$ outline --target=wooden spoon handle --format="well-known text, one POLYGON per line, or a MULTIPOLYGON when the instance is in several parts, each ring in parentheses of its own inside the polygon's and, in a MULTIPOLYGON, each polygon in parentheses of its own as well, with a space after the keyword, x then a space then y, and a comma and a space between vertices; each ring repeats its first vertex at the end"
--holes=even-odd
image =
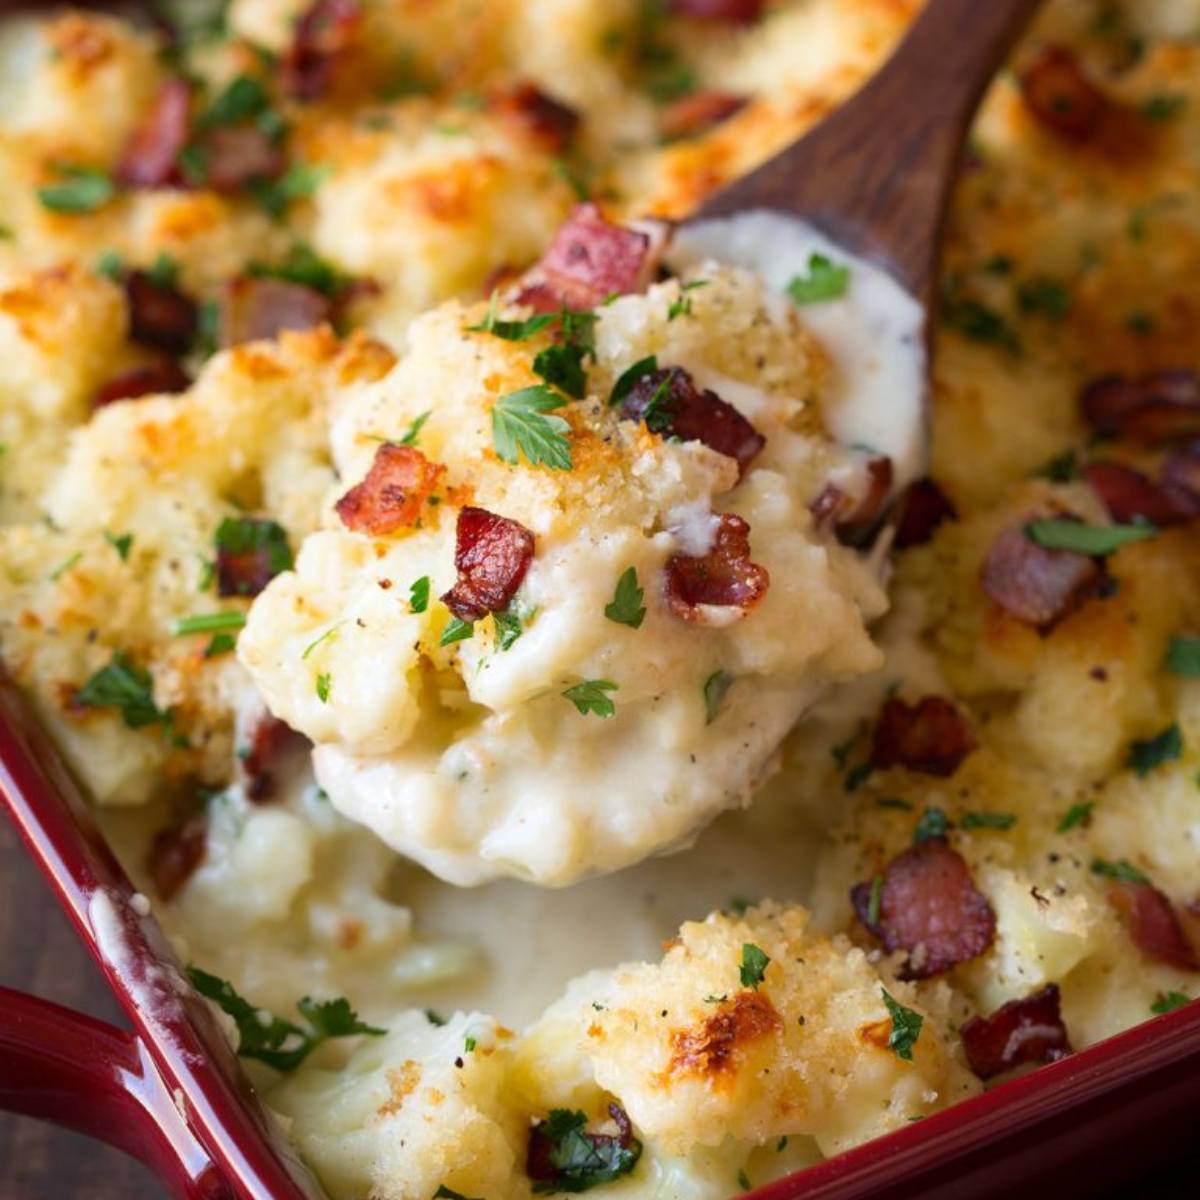
POLYGON ((967 128, 987 84, 1042 0, 932 0, 893 56, 857 94, 798 142, 754 172, 712 197, 692 219, 729 215, 758 207, 793 213, 810 221, 852 250, 884 261, 922 301, 931 299, 936 256, 946 205, 967 128))

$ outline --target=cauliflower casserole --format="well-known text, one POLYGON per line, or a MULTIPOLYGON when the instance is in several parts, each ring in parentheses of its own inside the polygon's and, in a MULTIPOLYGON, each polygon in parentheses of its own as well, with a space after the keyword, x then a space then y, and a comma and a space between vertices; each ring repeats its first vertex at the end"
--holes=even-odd
POLYGON ((672 222, 821 120, 884 61, 922 5, 905 0, 172 0, 152 24, 67 10, 0 21, 0 655, 93 799, 103 827, 205 996, 220 1009, 258 1090, 333 1200, 520 1200, 536 1192, 717 1200, 809 1165, 1188 1002, 1199 990, 1200 904, 1200 3, 1190 0, 1051 0, 983 103, 956 187, 934 331, 931 465, 847 427, 838 389, 879 347, 835 337, 830 319, 866 297, 871 267, 823 249, 760 271, 672 237, 672 222))

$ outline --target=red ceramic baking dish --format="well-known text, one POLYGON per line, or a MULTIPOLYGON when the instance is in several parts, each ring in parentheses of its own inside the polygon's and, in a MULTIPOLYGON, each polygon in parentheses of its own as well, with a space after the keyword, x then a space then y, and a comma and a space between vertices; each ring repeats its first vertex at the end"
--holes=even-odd
MULTIPOLYGON (((99 834, 73 778, 9 681, 0 682, 0 793, 14 823, 128 1014, 135 1032, 128 1033, 36 998, 0 988, 0 1106, 97 1136, 146 1162, 175 1196, 197 1200, 313 1200, 321 1190, 270 1122, 205 1003, 189 987, 166 938, 99 834)), ((1109 1190, 1168 1150, 1194 1138, 1194 1114, 1200 1098, 1200 1002, 1196 1002, 755 1192, 757 1200, 878 1200, 1011 1197, 1017 1186, 1061 1200, 1109 1190)))

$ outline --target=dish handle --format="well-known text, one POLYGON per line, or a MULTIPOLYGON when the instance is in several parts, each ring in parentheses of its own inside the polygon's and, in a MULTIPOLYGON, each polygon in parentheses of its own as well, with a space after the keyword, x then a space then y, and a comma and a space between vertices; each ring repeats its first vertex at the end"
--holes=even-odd
POLYGON ((177 1200, 237 1200, 191 1129, 181 1109, 184 1100, 173 1098, 142 1041, 136 1035, 48 1001, 0 987, 0 1109, 48 1121, 101 1140, 144 1162, 177 1200))

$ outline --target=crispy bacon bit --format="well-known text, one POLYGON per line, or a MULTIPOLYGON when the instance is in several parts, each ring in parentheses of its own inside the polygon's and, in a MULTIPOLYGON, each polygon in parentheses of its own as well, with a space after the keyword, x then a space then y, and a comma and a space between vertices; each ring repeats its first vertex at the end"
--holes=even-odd
POLYGON ((1043 548, 1029 539, 1019 526, 1004 531, 993 544, 983 565, 981 579, 984 590, 1000 607, 1017 619, 1046 629, 1066 614, 1084 597, 1095 590, 1104 578, 1103 568, 1095 559, 1076 552, 1043 548))
POLYGON ((222 346, 227 347, 251 341, 276 338, 282 331, 312 329, 330 320, 331 301, 317 291, 301 285, 277 279, 238 277, 227 284, 220 310, 219 339, 222 346))
POLYGON ((525 277, 525 285, 516 298, 517 302, 531 305, 539 311, 555 311, 564 305, 574 309, 589 309, 614 293, 623 294, 637 291, 646 282, 650 266, 650 239, 647 234, 608 223, 593 204, 584 204, 576 207, 567 221, 559 230, 540 261, 525 277))
POLYGON ((826 535, 833 529, 841 541, 847 544, 858 544, 872 536, 892 490, 893 470, 891 459, 887 457, 877 457, 866 461, 867 487, 865 494, 855 503, 841 487, 835 484, 826 485, 809 507, 818 531, 826 535))
POLYGON ((1098 432, 1146 444, 1153 444, 1200 435, 1200 377, 1188 368, 1154 372, 1140 377, 1108 376, 1090 382, 1080 394, 1080 405, 1084 417, 1098 432))
POLYGON ((163 900, 169 901, 175 897, 203 860, 206 852, 207 838, 206 825, 202 819, 194 818, 186 822, 163 829, 154 836, 148 854, 147 867, 156 890, 163 900))
POLYGON ((1109 105, 1105 96, 1085 75, 1073 53, 1064 46, 1047 46, 1020 75, 1020 88, 1026 105, 1034 117, 1046 128, 1064 138, 1074 141, 1085 141, 1097 130, 1109 105))
POLYGON ((720 22, 735 24, 750 24, 760 19, 766 0, 670 0, 670 11, 677 15, 697 20, 720 22))
POLYGON ((179 183, 177 160, 188 139, 191 101, 191 87, 183 78, 169 78, 160 85, 151 109, 126 146, 115 172, 117 181, 123 186, 131 188, 157 188, 179 183))
POLYGON ((164 356, 155 362, 129 369, 112 378, 98 388, 93 396, 93 407, 98 408, 115 402, 140 398, 147 395, 179 393, 187 389, 191 382, 190 377, 174 358, 164 356))
POLYGON ((743 108, 749 102, 747 97, 716 90, 705 90, 690 93, 666 105, 661 114, 660 127, 664 137, 671 140, 690 138, 703 134, 727 120, 743 108))
POLYGON ((737 460, 740 476, 765 444, 765 439, 741 413, 710 390, 699 390, 688 372, 679 366, 654 371, 639 380, 622 403, 622 417, 641 421, 652 401, 656 401, 650 423, 654 431, 677 437, 685 441, 700 441, 712 449, 737 460))
POLYGON ((942 778, 952 776, 963 760, 977 748, 977 742, 968 721, 951 702, 941 696, 927 696, 912 706, 895 697, 884 704, 875 728, 871 762, 877 768, 883 769, 896 766, 942 778))
POLYGON ((880 940, 886 953, 906 950, 910 954, 900 974, 905 979, 922 979, 937 975, 988 950, 994 938, 996 919, 988 899, 975 888, 969 869, 962 856, 948 846, 944 839, 934 838, 916 844, 893 859, 884 872, 878 900, 877 921, 872 924, 871 881, 855 884, 850 898, 861 924, 880 940))
POLYGON ((365 478, 337 501, 336 510, 346 528, 373 536, 386 535, 413 526, 445 472, 443 465, 433 463, 415 448, 385 442, 377 448, 372 464, 365 478))
POLYGON ((1060 992, 1057 984, 1051 983, 1031 995, 1005 1003, 988 1017, 972 1017, 961 1026, 960 1034, 969 1066, 978 1077, 985 1080, 1022 1064, 1058 1061, 1072 1052, 1060 1010, 1060 992))
POLYGON ((267 714, 258 721, 253 730, 247 750, 241 757, 241 765, 246 778, 246 792, 248 799, 257 804, 265 802, 273 797, 276 787, 274 770, 285 757, 311 745, 308 739, 279 719, 267 714))
POLYGON ((456 584, 440 598, 455 616, 465 621, 480 620, 485 614, 503 611, 512 599, 524 578, 534 554, 535 539, 533 533, 517 522, 476 507, 468 506, 461 510, 457 521, 455 563, 458 574, 456 584))
POLYGON ((240 125, 212 129, 204 136, 204 186, 221 193, 237 192, 254 182, 273 179, 282 173, 286 166, 286 158, 283 149, 269 136, 255 125, 240 125))
POLYGON ((766 995, 758 991, 742 990, 721 1004, 699 1027, 677 1030, 671 1034, 672 1056, 669 1065, 670 1071, 711 1076, 732 1069, 738 1052, 749 1043, 760 1040, 782 1027, 780 1016, 766 995))
POLYGON ((957 513, 953 504, 938 485, 931 479, 923 479, 912 485, 906 493, 902 514, 896 533, 894 544, 898 550, 925 544, 930 541, 935 530, 946 521, 956 519, 957 513))
POLYGON ((1087 481, 1100 496, 1114 522, 1127 523, 1141 518, 1161 527, 1184 523, 1200 515, 1200 495, 1168 482, 1156 483, 1140 472, 1116 463, 1092 463, 1083 470, 1087 481))
POLYGON ((198 323, 197 305, 183 293, 158 281, 148 272, 136 270, 128 273, 124 284, 129 313, 130 337, 136 342, 161 349, 173 354, 181 354, 188 350, 196 334, 198 323))
MULTIPOLYGON (((531 1181, 543 1187, 535 1187, 535 1191, 546 1190, 544 1185, 561 1183, 561 1168, 556 1164, 554 1156, 559 1147, 558 1143, 548 1135, 540 1122, 531 1129, 527 1150, 526 1173, 531 1181)), ((616 1135, 587 1132, 582 1135, 593 1148, 615 1146, 628 1149, 635 1144, 632 1124, 625 1110, 617 1102, 609 1102, 608 1111, 617 1131, 616 1135)), ((554 1190, 571 1190, 560 1187, 554 1190)))
POLYGON ((363 8, 359 0, 316 0, 301 16, 296 24, 293 40, 280 65, 284 87, 289 95, 301 101, 313 101, 323 97, 332 83, 337 64, 353 43, 362 22, 363 8))
POLYGON ((664 593, 668 606, 673 614, 683 620, 703 625, 720 626, 742 617, 761 601, 769 586, 769 575, 766 569, 750 560, 749 524, 734 514, 720 514, 713 548, 703 556, 674 555, 666 563, 664 593))
POLYGON ((536 147, 548 153, 562 153, 567 147, 579 126, 580 118, 576 111, 545 93, 532 83, 526 82, 491 93, 487 100, 487 109, 512 128, 516 134, 536 147))
POLYGON ((1181 970, 1193 971, 1200 970, 1200 961, 1168 897, 1151 883, 1118 881, 1110 884, 1108 890, 1109 898, 1126 919, 1131 937, 1143 952, 1152 958, 1181 970))

